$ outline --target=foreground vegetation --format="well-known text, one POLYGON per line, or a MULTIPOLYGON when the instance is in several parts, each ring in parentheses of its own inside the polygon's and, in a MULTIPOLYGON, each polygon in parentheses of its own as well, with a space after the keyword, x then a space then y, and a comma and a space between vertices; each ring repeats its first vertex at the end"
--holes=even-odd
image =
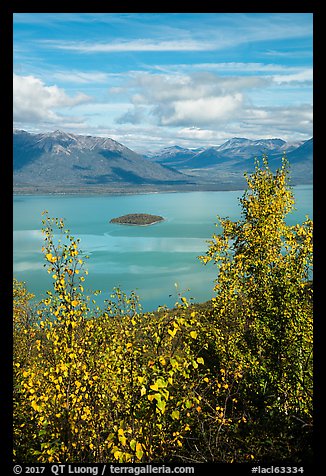
POLYGON ((143 313, 136 294, 126 295, 116 288, 103 308, 98 308, 84 292, 84 281, 87 273, 78 240, 71 236, 61 219, 52 219, 44 212, 43 229, 45 242, 43 250, 48 271, 53 276, 53 289, 35 309, 30 303, 31 297, 24 284, 14 280, 14 457, 17 462, 162 462, 194 463, 199 462, 309 462, 312 457, 312 287, 309 276, 312 264, 312 222, 308 217, 302 225, 286 226, 285 218, 295 204, 288 183, 288 167, 286 161, 273 175, 265 157, 251 176, 246 176, 248 187, 241 200, 242 216, 238 222, 218 218, 218 234, 213 236, 202 262, 214 262, 218 268, 214 299, 205 305, 190 305, 184 296, 172 311, 163 307, 154 313, 143 313))

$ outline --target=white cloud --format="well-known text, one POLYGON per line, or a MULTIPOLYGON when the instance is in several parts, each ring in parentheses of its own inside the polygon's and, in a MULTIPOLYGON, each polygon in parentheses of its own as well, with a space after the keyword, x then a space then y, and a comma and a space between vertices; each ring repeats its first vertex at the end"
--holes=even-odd
POLYGON ((84 42, 55 41, 51 40, 42 40, 49 46, 58 49, 78 52, 79 53, 103 53, 137 51, 200 51, 214 49, 215 45, 205 41, 195 40, 189 39, 169 40, 141 39, 135 40, 123 40, 117 41, 96 43, 84 42))
POLYGON ((280 106, 264 108, 254 107, 243 109, 242 113, 237 122, 230 124, 230 130, 235 136, 242 132, 243 136, 248 138, 267 137, 279 137, 285 140, 291 141, 300 138, 306 139, 312 136, 313 113, 311 104, 303 104, 298 106, 280 106))
POLYGON ((241 93, 236 93, 236 94, 217 97, 209 97, 176 101, 171 104, 171 109, 170 114, 161 114, 161 123, 164 125, 185 125, 192 123, 199 125, 212 124, 212 122, 218 122, 228 120, 241 106, 243 101, 243 97, 241 93))
MULTIPOLYGON (((64 90, 55 85, 47 86, 38 78, 32 75, 26 76, 22 76, 15 74, 13 76, 13 112, 15 121, 20 122, 38 123, 43 121, 53 123, 63 118, 62 114, 57 112, 58 108, 59 110, 72 107, 89 101, 91 99, 87 95, 80 93, 73 97, 68 96, 64 90)), ((72 120, 71 116, 69 119, 72 120)))
MULTIPOLYGON (((176 128, 193 132, 192 138, 199 141, 216 141, 222 131, 227 131, 228 137, 247 134, 249 138, 268 136, 289 137, 296 135, 312 135, 312 107, 307 100, 305 104, 292 103, 284 99, 283 104, 278 103, 278 107, 267 97, 265 107, 257 106, 255 98, 263 94, 276 96, 280 81, 291 81, 290 89, 293 81, 304 81, 309 79, 311 71, 308 67, 306 70, 281 68, 277 71, 275 66, 275 71, 280 75, 257 76, 257 75, 222 76, 206 71, 189 74, 160 74, 135 72, 124 87, 120 87, 115 93, 130 97, 131 106, 115 121, 120 124, 151 124, 160 127, 161 133, 164 128, 170 131, 171 136, 179 137, 176 128)), ((267 69, 268 73, 275 72, 272 65, 267 69)), ((254 69, 254 62, 249 69, 254 69)), ((184 139, 188 139, 187 132, 184 139)))
POLYGON ((92 71, 86 72, 88 71, 79 71, 74 70, 70 71, 58 71, 53 73, 53 78, 62 81, 72 83, 82 84, 91 83, 105 83, 108 79, 108 74, 102 72, 92 71))
POLYGON ((192 63, 188 64, 183 63, 175 64, 153 65, 148 65, 148 68, 151 69, 167 73, 185 72, 194 71, 200 71, 224 73, 228 73, 232 72, 238 75, 242 73, 251 73, 255 74, 260 73, 264 73, 268 75, 272 73, 291 74, 302 72, 303 68, 299 66, 291 66, 273 63, 249 62, 229 62, 192 63))
MULTIPOLYGON (((264 78, 254 77, 221 77, 211 73, 203 72, 190 75, 176 75, 141 73, 135 74, 133 79, 125 86, 125 94, 132 92, 130 99, 135 109, 129 109, 128 114, 123 114, 116 120, 120 123, 127 122, 137 123, 137 119, 144 121, 146 111, 148 122, 156 122, 161 125, 170 126, 194 126, 211 125, 215 123, 228 120, 242 108, 245 98, 244 92, 250 89, 264 86, 271 81, 264 78)), ((121 87, 117 92, 122 93, 121 87)))
POLYGON ((273 78, 274 81, 279 84, 283 83, 300 82, 312 82, 313 80, 313 70, 312 68, 308 68, 291 74, 284 74, 274 75, 273 78))
MULTIPOLYGON (((140 16, 138 17, 137 36, 131 39, 117 38, 107 41, 91 41, 87 39, 83 41, 49 40, 37 41, 45 45, 53 48, 80 53, 140 52, 145 51, 159 52, 164 51, 206 51, 219 50, 262 41, 283 40, 311 36, 311 22, 307 22, 307 14, 273 14, 261 16, 257 19, 256 15, 238 14, 217 14, 206 15, 195 14, 196 18, 192 19, 189 23, 185 20, 180 24, 176 25, 172 18, 172 22, 166 21, 165 25, 155 19, 155 14, 144 14, 145 23, 140 16), (203 24, 201 18, 205 19, 203 24), (149 21, 152 15, 153 20, 149 21)), ((120 19, 118 15, 102 15, 92 18, 84 15, 84 22, 87 17, 88 21, 109 22, 111 27, 113 22, 120 19)))
POLYGON ((176 134, 177 137, 184 140, 189 140, 193 141, 194 139, 197 141, 205 141, 203 142, 217 141, 221 139, 221 135, 220 131, 215 130, 203 129, 196 127, 184 127, 186 128, 179 129, 176 134))

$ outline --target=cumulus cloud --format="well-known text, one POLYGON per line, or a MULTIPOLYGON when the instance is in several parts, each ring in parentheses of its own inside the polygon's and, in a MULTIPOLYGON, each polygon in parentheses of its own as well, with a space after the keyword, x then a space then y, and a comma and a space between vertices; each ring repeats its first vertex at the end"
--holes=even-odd
MULTIPOLYGON (((116 119, 116 123, 138 125, 150 124, 159 128, 162 132, 165 127, 174 137, 202 141, 216 141, 221 135, 222 131, 227 131, 228 137, 240 135, 250 138, 273 136, 285 137, 310 135, 312 130, 312 104, 291 104, 287 101, 282 105, 275 106, 267 97, 265 107, 256 105, 255 100, 263 91, 274 92, 276 87, 285 87, 286 83, 310 81, 312 71, 308 68, 304 70, 285 70, 278 74, 265 76, 253 75, 226 75, 222 76, 212 72, 179 73, 173 74, 164 73, 134 72, 127 85, 120 87, 116 94, 130 95, 131 107, 116 119)), ((269 72, 274 72, 272 67, 269 72)))
POLYGON ((176 75, 141 73, 135 75, 132 81, 128 84, 127 88, 133 91, 131 99, 134 109, 118 118, 117 123, 129 122, 136 123, 138 118, 143 121, 144 117, 142 107, 146 107, 151 120, 155 119, 159 125, 188 126, 200 126, 228 120, 240 111, 243 106, 245 95, 245 91, 251 88, 264 87, 272 81, 258 77, 220 77, 212 73, 205 72, 188 75, 176 75))
MULTIPOLYGON (((178 139, 189 140, 193 141, 194 138, 199 144, 202 140, 205 144, 208 141, 217 141, 221 140, 221 132, 216 130, 203 129, 196 127, 187 127, 180 129, 176 132, 176 136, 178 139)), ((229 138, 228 134, 224 137, 229 138)))
MULTIPOLYGON (((13 108, 14 120, 18 122, 26 122, 33 123, 48 122, 53 123, 63 118, 62 114, 56 111, 75 106, 89 101, 91 99, 87 95, 80 93, 73 97, 68 96, 64 90, 55 85, 47 86, 38 78, 32 75, 26 76, 21 76, 14 73, 13 80, 13 108)), ((69 120, 74 120, 70 116, 69 120)))
POLYGON ((241 106, 244 98, 240 92, 235 94, 216 97, 206 97, 202 98, 181 100, 172 102, 170 106, 171 110, 167 112, 165 108, 160 108, 158 114, 163 125, 185 125, 192 123, 203 125, 228 120, 241 106))

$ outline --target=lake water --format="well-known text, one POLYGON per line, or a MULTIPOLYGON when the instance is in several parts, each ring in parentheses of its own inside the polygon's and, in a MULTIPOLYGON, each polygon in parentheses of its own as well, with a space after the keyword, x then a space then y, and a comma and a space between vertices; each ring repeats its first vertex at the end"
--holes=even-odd
MULTIPOLYGON (((26 282, 28 290, 41 299, 52 285, 52 280, 43 266, 44 260, 41 248, 43 244, 41 211, 47 209, 50 217, 62 217, 73 236, 80 239, 80 248, 91 257, 85 263, 90 275, 86 276, 85 287, 86 292, 97 289, 102 290, 100 301, 108 297, 114 286, 118 286, 125 292, 135 291, 140 297, 144 310, 154 310, 160 305, 173 306, 177 299, 178 291, 197 302, 208 300, 213 296, 214 281, 217 272, 213 265, 204 265, 196 258, 207 250, 207 241, 216 230, 217 215, 235 220, 240 218, 241 210, 238 199, 243 195, 243 191, 223 191, 217 192, 172 193, 119 196, 14 196, 14 259, 13 268, 15 278, 26 282), (166 221, 145 227, 110 224, 110 219, 129 213, 149 213, 163 216, 166 221)), ((288 224, 301 223, 307 214, 312 219, 313 199, 313 189, 311 185, 293 187, 296 203, 296 210, 288 218, 288 224)))

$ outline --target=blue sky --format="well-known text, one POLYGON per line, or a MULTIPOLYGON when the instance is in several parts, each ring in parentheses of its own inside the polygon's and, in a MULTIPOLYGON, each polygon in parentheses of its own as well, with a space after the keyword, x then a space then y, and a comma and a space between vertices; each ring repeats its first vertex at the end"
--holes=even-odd
POLYGON ((312 28, 313 16, 309 13, 100 13, 20 13, 14 15, 14 127, 34 132, 61 130, 69 132, 110 137, 139 152, 157 149, 176 144, 187 147, 218 145, 233 137, 260 138, 278 137, 290 142, 309 139, 312 135, 312 28))

